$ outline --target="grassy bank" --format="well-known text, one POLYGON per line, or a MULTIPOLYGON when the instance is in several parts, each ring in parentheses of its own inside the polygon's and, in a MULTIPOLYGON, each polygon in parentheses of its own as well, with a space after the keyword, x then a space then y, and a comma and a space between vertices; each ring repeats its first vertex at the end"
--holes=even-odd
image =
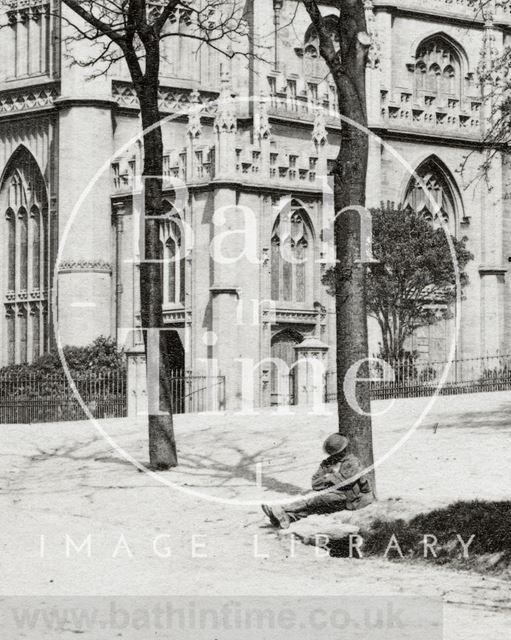
MULTIPOLYGON (((380 556, 399 561, 406 559, 413 561, 449 565, 457 568, 511 575, 511 501, 475 501, 458 501, 446 507, 419 514, 409 519, 389 519, 377 518, 361 527, 360 535, 363 539, 362 549, 364 556, 380 556)), ((349 548, 346 540, 331 540, 332 555, 346 556, 349 548)))

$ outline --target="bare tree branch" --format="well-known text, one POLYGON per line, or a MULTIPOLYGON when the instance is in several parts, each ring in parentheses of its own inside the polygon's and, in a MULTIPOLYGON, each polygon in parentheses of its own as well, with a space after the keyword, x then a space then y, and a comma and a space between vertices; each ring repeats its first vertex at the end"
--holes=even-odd
POLYGON ((92 12, 85 10, 77 0, 61 0, 67 6, 86 22, 97 29, 101 33, 107 36, 122 48, 124 45, 124 37, 117 32, 111 25, 95 17, 95 16, 92 12))

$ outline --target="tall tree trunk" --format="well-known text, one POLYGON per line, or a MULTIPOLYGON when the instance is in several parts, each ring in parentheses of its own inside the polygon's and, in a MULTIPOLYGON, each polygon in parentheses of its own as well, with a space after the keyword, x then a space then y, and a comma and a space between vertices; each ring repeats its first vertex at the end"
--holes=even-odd
MULTIPOLYGON (((366 276, 366 266, 360 263, 361 243, 366 240, 360 237, 361 221, 359 213, 349 210, 337 217, 334 232, 337 264, 336 293, 337 384, 339 430, 350 439, 353 452, 358 456, 365 467, 373 465, 373 453, 369 381, 356 382, 356 395, 359 407, 367 416, 348 405, 343 389, 345 377, 350 367, 360 360, 365 360, 357 373, 357 378, 369 378, 369 368, 366 359, 368 355, 368 340, 365 284, 366 276)), ((338 89, 340 113, 363 126, 367 126, 365 82, 365 67, 368 46, 363 5, 359 0, 347 0, 342 4, 340 26, 342 74, 333 74, 338 89)), ((367 133, 343 121, 342 125, 340 149, 334 172, 334 200, 336 213, 349 206, 365 206, 365 199, 368 147, 367 133)), ((374 471, 372 477, 374 487, 374 471)))
POLYGON ((380 328, 382 339, 382 344, 381 353, 384 359, 388 359, 389 353, 389 344, 387 330, 385 322, 383 318, 378 318, 378 323, 380 328))
MULTIPOLYGON (((353 452, 359 456, 364 466, 371 466, 373 462, 372 428, 370 415, 364 415, 350 407, 344 393, 344 381, 350 367, 361 360, 365 361, 357 372, 357 378, 369 378, 369 368, 366 359, 368 355, 368 342, 365 288, 365 266, 356 260, 360 257, 360 215, 354 211, 348 211, 337 218, 335 226, 335 243, 338 274, 336 280, 336 317, 338 414, 339 430, 350 438, 353 452)), ((367 142, 365 134, 343 123, 343 131, 341 137, 342 159, 335 173, 334 190, 335 211, 340 211, 346 207, 365 204, 365 187, 367 142)), ((356 385, 356 395, 359 407, 365 413, 370 414, 370 389, 368 381, 358 381, 356 385)))
MULTIPOLYGON (((144 231, 145 261, 141 261, 140 274, 140 299, 142 328, 159 330, 163 327, 161 265, 158 261, 162 259, 160 248, 160 221, 150 217, 162 215, 162 194, 163 148, 158 99, 158 60, 148 53, 146 60, 146 70, 143 80, 135 85, 140 104, 140 109, 143 129, 144 159, 143 173, 145 185, 144 198, 145 218, 144 231)), ((148 418, 149 440, 149 452, 151 468, 163 470, 177 465, 177 456, 173 425, 172 402, 170 383, 171 356, 167 348, 166 331, 159 331, 159 352, 160 356, 159 369, 159 393, 160 407, 150 406, 148 418)), ((147 362, 149 357, 149 347, 148 332, 144 331, 144 338, 147 362)), ((153 381, 149 379, 149 369, 146 362, 148 393, 149 398, 149 386, 153 381)))

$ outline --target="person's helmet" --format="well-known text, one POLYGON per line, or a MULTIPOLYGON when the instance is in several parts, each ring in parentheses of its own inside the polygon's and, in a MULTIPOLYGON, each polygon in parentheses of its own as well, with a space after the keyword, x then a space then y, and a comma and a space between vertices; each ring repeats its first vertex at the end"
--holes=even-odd
POLYGON ((349 441, 346 437, 338 433, 335 433, 328 436, 323 445, 324 450, 327 455, 331 456, 340 453, 348 447, 349 441))

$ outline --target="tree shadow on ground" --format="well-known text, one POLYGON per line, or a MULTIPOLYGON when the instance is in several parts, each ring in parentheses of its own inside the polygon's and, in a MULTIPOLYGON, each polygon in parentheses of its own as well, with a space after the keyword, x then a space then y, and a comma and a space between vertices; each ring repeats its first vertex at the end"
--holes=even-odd
POLYGON ((260 484, 261 488, 290 495, 297 495, 307 492, 304 488, 278 478, 273 475, 277 473, 284 473, 289 469, 284 465, 273 464, 272 476, 266 473, 264 467, 259 474, 256 465, 269 456, 276 457, 276 452, 286 444, 288 439, 284 438, 279 442, 251 453, 244 450, 241 446, 232 444, 225 444, 224 449, 230 451, 237 460, 232 463, 220 460, 210 454, 203 454, 192 452, 180 453, 178 470, 185 470, 188 475, 196 479, 206 481, 205 486, 216 487, 234 486, 232 482, 238 479, 244 481, 243 486, 248 482, 254 485, 260 484))
POLYGON ((452 415, 448 414, 439 418, 439 422, 438 429, 449 428, 449 429, 484 428, 490 428, 490 429, 511 427, 511 403, 505 403, 490 412, 484 411, 474 411, 452 415))
POLYGON ((86 441, 74 442, 71 444, 58 446, 51 449, 44 449, 37 446, 37 453, 30 456, 30 461, 36 463, 56 459, 65 459, 77 462, 90 461, 106 463, 112 463, 121 465, 135 467, 130 461, 118 456, 109 455, 96 451, 86 454, 80 453, 92 445, 104 442, 103 436, 97 435, 86 441))
MULTIPOLYGON (((197 480, 204 480, 204 484, 197 483, 193 486, 218 487, 228 486, 234 488, 233 482, 237 479, 244 481, 243 487, 248 482, 254 485, 260 484, 262 488, 292 496, 307 492, 304 488, 270 475, 262 468, 262 473, 258 473, 256 464, 262 461, 278 458, 279 449, 283 449, 287 443, 287 437, 277 442, 251 453, 244 450, 241 446, 227 442, 222 449, 233 453, 227 458, 238 458, 234 463, 224 462, 212 455, 203 454, 192 452, 179 454, 179 463, 175 471, 182 472, 197 480)), ((31 462, 37 463, 52 459, 64 459, 76 462, 90 461, 136 467, 128 460, 99 451, 84 453, 90 446, 102 441, 102 436, 97 435, 85 441, 62 445, 49 449, 38 448, 37 453, 30 456, 31 462)), ((288 469, 284 463, 272 463, 272 473, 285 473, 288 469)), ((150 470, 149 461, 139 461, 144 466, 150 470)))

